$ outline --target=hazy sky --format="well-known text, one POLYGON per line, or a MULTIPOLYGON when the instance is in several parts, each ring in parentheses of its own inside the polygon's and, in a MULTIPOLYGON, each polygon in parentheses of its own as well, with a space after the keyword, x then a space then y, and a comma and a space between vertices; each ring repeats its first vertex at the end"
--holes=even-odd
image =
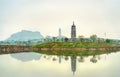
POLYGON ((77 36, 79 35, 83 35, 86 37, 88 37, 93 34, 97 34, 100 37, 105 37, 104 33, 105 34, 106 32, 106 38, 115 38, 120 39, 120 0, 0 0, 0 40, 3 40, 7 38, 12 34, 16 32, 18 32, 24 29, 25 30, 38 31, 44 36, 49 35, 53 36, 57 36, 58 34, 58 29, 61 28, 62 30, 62 35, 69 37, 70 37, 71 26, 73 22, 74 21, 77 28, 77 36))

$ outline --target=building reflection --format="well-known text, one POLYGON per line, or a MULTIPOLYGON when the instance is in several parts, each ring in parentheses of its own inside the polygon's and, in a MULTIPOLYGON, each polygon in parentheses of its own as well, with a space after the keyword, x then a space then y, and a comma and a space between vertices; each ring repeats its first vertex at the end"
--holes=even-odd
POLYGON ((73 76, 75 74, 76 70, 76 56, 71 56, 71 69, 73 73, 73 76))
POLYGON ((58 56, 59 60, 59 63, 61 63, 61 60, 62 56, 58 56))
POLYGON ((63 61, 63 63, 66 62, 70 62, 71 64, 70 63, 71 67, 70 66, 71 70, 72 74, 73 73, 74 76, 77 68, 77 62, 80 63, 84 63, 86 59, 87 60, 90 62, 95 63, 97 63, 100 59, 101 61, 101 56, 100 55, 86 56, 63 56, 59 55, 61 56, 51 55, 46 55, 42 57, 48 60, 52 60, 54 63, 55 61, 59 62, 60 65, 63 61), (46 56, 46 57, 45 58, 45 56, 46 56))
MULTIPOLYGON (((22 53, 16 54, 18 53, 14 54, 10 54, 12 55, 10 56, 16 59, 23 61, 21 62, 26 62, 34 60, 37 61, 35 60, 40 60, 41 58, 41 57, 45 59, 43 60, 48 60, 54 62, 59 62, 61 65, 62 61, 64 63, 65 62, 69 63, 70 67, 68 68, 71 68, 71 72, 72 72, 74 76, 77 68, 77 60, 79 64, 80 63, 84 63, 86 61, 84 60, 94 63, 96 63, 103 58, 101 55, 86 56, 67 56, 59 55, 61 56, 53 55, 40 54, 36 53, 30 52, 28 53, 22 53)), ((104 55, 105 57, 107 56, 105 55, 104 55)))

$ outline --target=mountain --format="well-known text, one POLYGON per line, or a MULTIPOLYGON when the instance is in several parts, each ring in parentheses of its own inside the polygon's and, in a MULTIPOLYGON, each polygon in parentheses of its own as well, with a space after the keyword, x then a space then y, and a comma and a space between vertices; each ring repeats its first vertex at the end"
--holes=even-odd
POLYGON ((22 30, 21 32, 18 32, 11 35, 6 41, 23 41, 34 40, 38 39, 36 40, 42 40, 43 38, 43 36, 39 33, 41 32, 36 32, 38 31, 34 32, 26 30, 22 30))

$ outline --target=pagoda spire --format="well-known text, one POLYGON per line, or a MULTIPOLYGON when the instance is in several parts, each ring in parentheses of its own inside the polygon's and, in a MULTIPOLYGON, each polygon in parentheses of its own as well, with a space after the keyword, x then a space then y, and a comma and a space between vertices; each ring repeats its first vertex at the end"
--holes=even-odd
POLYGON ((74 22, 73 20, 73 24, 74 26, 74 22))

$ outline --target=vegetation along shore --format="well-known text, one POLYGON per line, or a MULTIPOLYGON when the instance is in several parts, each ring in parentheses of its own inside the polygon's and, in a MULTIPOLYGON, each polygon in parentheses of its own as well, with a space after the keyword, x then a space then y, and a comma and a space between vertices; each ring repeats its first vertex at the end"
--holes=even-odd
POLYGON ((51 50, 58 51, 107 51, 120 50, 120 46, 116 45, 117 44, 107 43, 96 43, 86 42, 88 43, 84 42, 83 43, 75 42, 53 42, 51 43, 46 43, 34 45, 31 47, 38 49, 39 52, 39 50, 44 51, 49 51, 47 50, 51 51, 49 50, 53 51, 51 50))

